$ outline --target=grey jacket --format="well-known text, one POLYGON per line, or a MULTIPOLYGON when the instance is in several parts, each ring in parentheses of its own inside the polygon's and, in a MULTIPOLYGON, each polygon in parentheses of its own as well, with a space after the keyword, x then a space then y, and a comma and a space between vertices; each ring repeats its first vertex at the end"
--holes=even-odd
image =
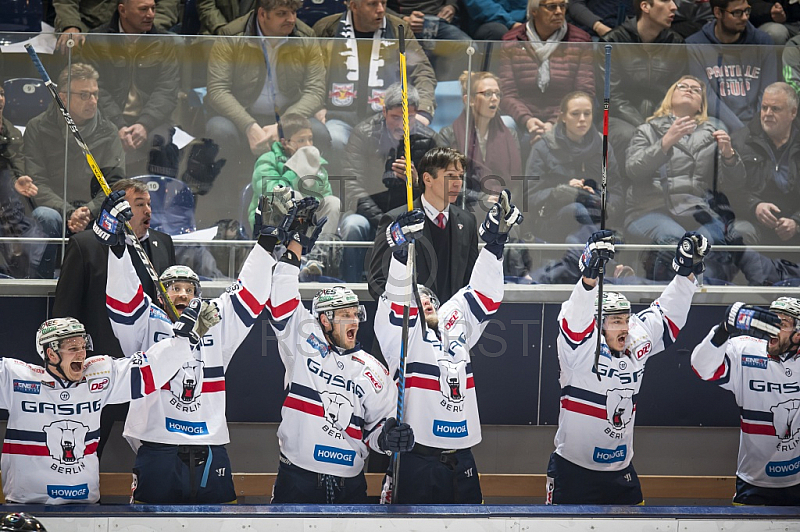
POLYGON ((673 115, 655 118, 637 128, 626 152, 626 170, 631 183, 626 195, 626 225, 648 212, 663 212, 676 216, 691 215, 697 208, 704 209, 708 207, 706 196, 715 186, 714 172, 717 171, 716 190, 722 192, 739 191, 745 182, 745 167, 738 153, 732 164, 725 164, 712 135, 715 129, 709 122, 700 123, 692 134, 684 137, 666 153, 662 152, 661 141, 674 120, 673 115))

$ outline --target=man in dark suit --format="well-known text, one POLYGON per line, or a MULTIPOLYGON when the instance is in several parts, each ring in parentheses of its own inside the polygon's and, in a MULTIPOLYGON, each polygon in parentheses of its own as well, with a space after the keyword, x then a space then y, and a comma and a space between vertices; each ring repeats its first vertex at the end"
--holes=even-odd
MULTIPOLYGON (((454 149, 438 147, 428 151, 421 160, 418 169, 422 194, 414 203, 414 208, 422 209, 426 216, 422 237, 416 240, 416 264, 417 282, 430 288, 441 301, 446 301, 457 291, 468 284, 478 253, 476 220, 472 214, 454 205, 462 188, 465 163, 465 157, 454 149)), ((386 236, 386 227, 408 208, 404 206, 388 212, 381 219, 374 244, 368 275, 369 291, 376 300, 384 291, 391 253, 386 236)))
MULTIPOLYGON (((66 249, 56 290, 53 311, 55 317, 73 317, 81 321, 92 338, 93 354, 107 354, 118 358, 125 356, 111 327, 105 305, 109 247, 101 244, 90 229, 72 235, 66 249)), ((149 229, 151 215, 150 198, 146 183, 130 179, 122 179, 113 184, 112 191, 125 190, 125 197, 132 209, 133 218, 129 221, 158 274, 176 263, 174 246, 170 235, 149 229)), ((127 413, 127 403, 104 408, 101 418, 101 434, 96 454, 100 457, 115 420, 124 420, 127 413)), ((144 290, 151 298, 155 298, 155 287, 145 268, 132 246, 127 247, 144 290)))
MULTIPOLYGON (((55 294, 53 315, 57 317, 73 316, 84 324, 93 341, 94 353, 120 357, 125 356, 112 330, 105 309, 105 300, 108 248, 97 241, 92 231, 88 230, 73 235, 67 245, 55 294)), ((149 229, 151 213, 149 193, 145 182, 127 179, 116 182, 112 190, 124 189, 134 214, 130 223, 158 273, 176 263, 174 246, 170 235, 149 229)), ((155 300, 155 287, 135 251, 129 246, 129 251, 145 291, 155 300)))

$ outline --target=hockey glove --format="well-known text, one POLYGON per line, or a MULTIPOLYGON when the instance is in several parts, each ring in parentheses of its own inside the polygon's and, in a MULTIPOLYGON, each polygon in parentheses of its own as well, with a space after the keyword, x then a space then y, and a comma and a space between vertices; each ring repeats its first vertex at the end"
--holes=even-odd
POLYGON ((188 338, 193 347, 197 345, 202 337, 198 331, 198 321, 203 301, 199 298, 193 298, 183 311, 178 321, 173 324, 173 332, 175 336, 188 338))
POLYGON ((676 251, 672 266, 674 271, 679 275, 684 276, 688 276, 693 273, 696 275, 702 274, 705 269, 704 259, 710 250, 711 246, 706 237, 696 232, 686 232, 679 242, 676 251))
POLYGON ((291 199, 292 190, 285 187, 276 186, 275 191, 271 197, 261 196, 254 215, 254 237, 272 237, 275 241, 272 245, 273 249, 276 243, 286 244, 291 236, 291 228, 295 221, 297 209, 296 202, 291 199))
POLYGON ((486 249, 492 253, 500 260, 502 256, 504 246, 508 239, 508 233, 512 227, 522 222, 523 216, 517 207, 510 203, 510 192, 506 189, 501 192, 498 202, 489 210, 484 221, 479 228, 479 234, 486 244, 486 249))
POLYGON ((730 335, 746 335, 767 340, 772 337, 777 337, 780 330, 781 320, 777 315, 769 310, 761 307, 748 305, 741 302, 736 302, 728 307, 726 311, 726 317, 721 325, 730 335))
POLYGON ((317 221, 317 214, 313 213, 310 219, 302 221, 295 231, 292 232, 291 239, 301 244, 303 255, 307 255, 314 246, 321 232, 323 227, 327 221, 327 216, 317 221))
POLYGON ((124 224, 132 218, 132 211, 129 204, 124 198, 125 194, 124 189, 111 193, 104 201, 101 208, 101 212, 92 225, 93 232, 98 240, 103 244, 109 246, 115 246, 124 243, 125 239, 124 230, 124 224))
POLYGON ((382 430, 378 438, 378 445, 381 451, 394 453, 397 452, 406 452, 411 450, 414 445, 414 437, 412 428, 406 423, 398 424, 396 418, 390 417, 385 420, 382 430))
POLYGON ((615 251, 612 231, 602 230, 593 233, 587 242, 579 261, 579 267, 584 277, 591 279, 596 279, 604 269, 606 263, 614 257, 615 251))
POLYGON ((216 300, 212 300, 208 301, 203 301, 201 307, 198 318, 196 327, 195 328, 198 336, 201 338, 208 332, 208 330, 217 324, 221 321, 220 309, 216 300))
POLYGON ((401 213, 394 222, 388 225, 386 229, 386 237, 390 248, 397 259, 404 264, 406 263, 408 254, 408 243, 418 237, 424 227, 425 215, 419 208, 414 210, 401 213))

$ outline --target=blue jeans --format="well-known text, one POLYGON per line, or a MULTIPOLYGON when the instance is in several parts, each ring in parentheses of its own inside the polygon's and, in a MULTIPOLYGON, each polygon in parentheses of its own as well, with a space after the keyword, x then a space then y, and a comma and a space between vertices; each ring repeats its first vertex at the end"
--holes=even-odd
POLYGON ((333 119, 331 120, 326 120, 325 125, 330 135, 333 152, 338 155, 343 153, 347 145, 351 133, 354 127, 346 122, 339 120, 333 119))
MULTIPOLYGON (((47 238, 62 238, 62 231, 63 219, 60 212, 50 207, 41 206, 33 209, 32 216, 41 228, 47 238)), ((54 275, 59 244, 48 243, 45 247, 41 260, 38 267, 38 273, 41 278, 48 279, 52 279, 54 275)))
MULTIPOLYGON (((364 216, 357 214, 351 214, 343 218, 340 227, 340 234, 343 241, 350 241, 371 242, 375 240, 376 231, 364 216)), ((343 251, 342 264, 340 275, 345 282, 362 282, 365 269, 365 261, 368 247, 345 247, 343 251)))

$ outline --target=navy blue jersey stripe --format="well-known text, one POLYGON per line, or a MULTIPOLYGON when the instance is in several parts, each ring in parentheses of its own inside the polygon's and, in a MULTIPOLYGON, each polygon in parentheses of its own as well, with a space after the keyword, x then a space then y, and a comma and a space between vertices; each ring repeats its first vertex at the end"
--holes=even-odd
POLYGON ((773 422, 773 414, 769 412, 756 411, 740 408, 740 415, 743 419, 755 421, 773 422))
POLYGON ((440 373, 439 366, 420 362, 409 362, 406 366, 406 374, 412 374, 410 373, 428 375, 439 378, 440 373))
POLYGON ((148 305, 143 304, 130 316, 118 313, 113 311, 107 307, 109 319, 113 321, 121 324, 130 325, 136 322, 148 308, 148 305))
POLYGON ((137 399, 143 397, 142 390, 142 382, 140 369, 137 367, 133 367, 131 371, 131 395, 132 399, 137 399))
POLYGON ((8 440, 47 442, 47 437, 46 433, 39 431, 31 431, 7 428, 5 434, 5 439, 8 440))
POLYGON ((236 297, 231 297, 230 300, 235 311, 241 322, 247 327, 251 327, 255 323, 256 317, 251 316, 249 309, 236 297))
POLYGON ((223 366, 217 366, 215 367, 204 367, 203 372, 204 378, 213 378, 224 377, 225 374, 223 366))
POLYGON ((321 402, 321 398, 318 391, 300 384, 292 382, 290 388, 290 393, 299 396, 319 402, 321 402))
POLYGON ((472 293, 468 291, 464 291, 464 296, 469 306, 471 311, 480 322, 482 322, 486 320, 488 316, 485 312, 472 293))
POLYGON ((563 397, 568 396, 598 404, 604 406, 606 405, 606 395, 595 393, 590 391, 572 386, 565 386, 562 390, 561 396, 563 397))

